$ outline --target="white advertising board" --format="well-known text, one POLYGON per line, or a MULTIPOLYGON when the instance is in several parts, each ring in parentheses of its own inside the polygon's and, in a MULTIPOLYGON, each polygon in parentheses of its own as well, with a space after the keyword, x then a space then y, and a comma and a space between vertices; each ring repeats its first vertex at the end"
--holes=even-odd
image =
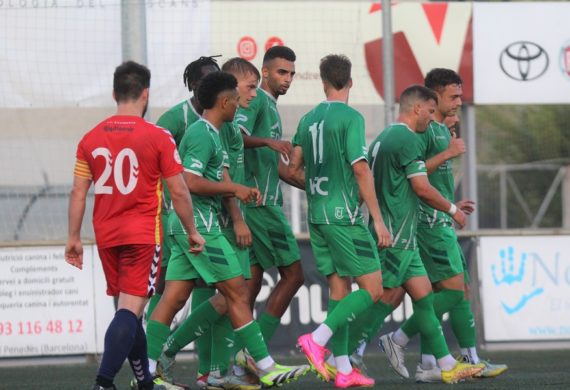
POLYGON ((79 270, 67 264, 63 257, 64 248, 60 246, 0 249, 0 357, 85 354, 102 351, 102 342, 104 331, 114 312, 112 299, 105 296, 105 281, 101 278, 102 272, 100 262, 94 255, 95 250, 93 246, 84 246, 84 269, 79 270))
POLYGON ((479 275, 481 282, 481 295, 483 312, 485 340, 490 342, 503 341, 529 341, 566 340, 570 339, 570 236, 508 236, 504 237, 481 237, 478 264, 479 275))
POLYGON ((479 2, 473 4, 473 38, 474 96, 476 104, 545 104, 570 103, 570 25, 567 20, 570 13, 570 3, 566 2, 485 3, 479 2))

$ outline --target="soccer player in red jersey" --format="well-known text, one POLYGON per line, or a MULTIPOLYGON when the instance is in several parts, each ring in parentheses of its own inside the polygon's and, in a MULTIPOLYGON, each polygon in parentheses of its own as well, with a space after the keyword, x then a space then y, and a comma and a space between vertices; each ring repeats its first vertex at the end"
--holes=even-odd
POLYGON ((115 69, 113 85, 113 96, 117 103, 117 114, 104 120, 82 138, 77 149, 74 177, 69 206, 69 229, 65 257, 68 263, 81 269, 83 264, 83 251, 80 234, 88 191, 93 181, 95 198, 93 221, 97 245, 107 283, 107 294, 118 298, 117 311, 106 332, 104 352, 93 390, 115 390, 113 380, 127 357, 137 379, 139 389, 166 389, 161 384, 156 385, 148 369, 147 346, 141 317, 148 298, 153 295, 160 268, 161 254, 161 214, 162 177, 169 189, 174 207, 187 232, 191 252, 198 253, 203 250, 204 240, 195 228, 191 199, 182 176, 183 169, 174 141, 168 132, 145 121, 143 117, 148 105, 150 78, 150 71, 142 65, 128 60, 115 69))

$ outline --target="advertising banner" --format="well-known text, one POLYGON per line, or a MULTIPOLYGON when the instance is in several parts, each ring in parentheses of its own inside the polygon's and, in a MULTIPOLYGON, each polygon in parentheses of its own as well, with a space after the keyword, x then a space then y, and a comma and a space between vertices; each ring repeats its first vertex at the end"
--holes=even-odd
POLYGON ((0 278, 0 357, 14 357, 48 355, 68 355, 94 353, 102 350, 102 343, 106 326, 110 322, 114 311, 112 299, 106 296, 104 279, 95 280, 94 275, 102 275, 100 261, 94 258, 94 246, 84 246, 84 267, 82 271, 67 264, 63 256, 64 249, 61 245, 52 247, 0 248, 0 263, 2 271, 0 278))
MULTIPOLYGON (((282 105, 314 105, 324 99, 319 73, 319 60, 327 54, 346 54, 353 62, 351 104, 358 105, 382 104, 384 90, 382 56, 382 9, 379 2, 343 1, 263 2, 259 1, 147 0, 145 4, 147 35, 132 39, 146 39, 149 67, 152 73, 150 104, 155 107, 169 107, 188 97, 182 78, 186 65, 199 57, 220 54, 219 63, 239 55, 260 67, 265 50, 274 45, 288 45, 297 53, 295 80, 288 94, 279 100, 282 105)), ((61 0, 56 2, 0 1, 0 41, 5 44, 0 49, 0 107, 22 108, 56 107, 105 107, 114 105, 111 95, 112 71, 122 60, 121 2, 117 0, 61 0)), ((392 3, 396 98, 409 85, 423 82, 423 77, 432 67, 446 67, 458 71, 464 80, 464 100, 472 101, 472 62, 471 3, 392 3)))
POLYGON ((570 340, 570 236, 509 236, 505 237, 481 237, 478 264, 481 283, 481 295, 483 312, 485 340, 489 342, 498 341, 521 341, 570 340))
POLYGON ((488 3, 478 2, 473 4, 473 27, 474 41, 473 52, 474 62, 475 104, 566 104, 570 102, 570 26, 567 21, 570 10, 570 2, 530 2, 509 4, 505 3, 488 3))

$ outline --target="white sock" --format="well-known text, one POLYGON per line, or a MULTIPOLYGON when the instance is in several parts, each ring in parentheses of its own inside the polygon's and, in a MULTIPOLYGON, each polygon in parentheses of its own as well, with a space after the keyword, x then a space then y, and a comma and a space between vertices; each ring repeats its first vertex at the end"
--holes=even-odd
POLYGON ((332 354, 331 353, 327 359, 327 363, 332 366, 336 367, 336 365, 335 356, 332 354))
POLYGON ((338 373, 339 372, 346 375, 350 374, 352 372, 352 368, 348 355, 344 355, 336 357, 335 356, 336 365, 338 373))
POLYGON ((323 324, 319 325, 316 330, 312 332, 312 336, 314 341, 319 345, 324 347, 332 336, 333 332, 332 331, 327 325, 323 323, 323 324))
POLYGON ((149 372, 152 374, 150 375, 155 375, 156 373, 157 361, 149 358, 148 360, 149 364, 149 372))
POLYGON ((273 367, 275 364, 275 362, 270 355, 258 361, 256 361, 256 364, 257 368, 263 371, 269 371, 269 368, 273 367))
POLYGON ((470 347, 468 348, 460 348, 460 351, 463 356, 466 356, 471 364, 478 364, 480 359, 479 358, 477 352, 476 347, 470 347))
POLYGON ((357 354, 362 357, 364 354, 367 344, 366 342, 362 342, 358 347, 356 351, 357 354))
POLYGON ((408 336, 399 328, 392 334, 392 341, 396 343, 398 345, 402 347, 406 346, 410 340, 408 336))
POLYGON ((436 360, 439 366, 443 371, 447 371, 451 370, 456 366, 457 362, 450 354, 447 355, 442 358, 436 360))
POLYGON ((421 354, 421 367, 426 370, 430 370, 436 367, 437 365, 437 361, 434 355, 428 354, 421 354))

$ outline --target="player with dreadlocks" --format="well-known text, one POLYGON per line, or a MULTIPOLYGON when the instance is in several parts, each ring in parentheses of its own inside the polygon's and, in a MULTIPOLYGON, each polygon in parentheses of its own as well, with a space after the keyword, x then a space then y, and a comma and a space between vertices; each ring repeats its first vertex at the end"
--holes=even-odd
MULTIPOLYGON (((187 65, 183 74, 183 81, 192 96, 169 109, 159 118, 157 125, 168 130, 172 135, 178 147, 188 127, 200 119, 203 109, 194 94, 201 80, 208 74, 220 70, 216 60, 220 55, 213 56, 203 56, 187 65)), ((172 239, 168 232, 169 227, 168 218, 172 211, 170 196, 165 186, 164 190, 162 214, 163 235, 161 272, 156 292, 150 300, 145 318, 150 317, 164 290, 166 272, 169 258, 172 239)), ((204 284, 197 286, 192 295, 192 308, 197 306, 214 295, 215 291, 204 284)), ((210 346, 208 342, 201 342, 208 338, 203 338, 196 342, 200 356, 200 362, 204 362, 204 366, 209 368, 210 362, 210 346), (202 352, 206 356, 201 356, 202 352)))

